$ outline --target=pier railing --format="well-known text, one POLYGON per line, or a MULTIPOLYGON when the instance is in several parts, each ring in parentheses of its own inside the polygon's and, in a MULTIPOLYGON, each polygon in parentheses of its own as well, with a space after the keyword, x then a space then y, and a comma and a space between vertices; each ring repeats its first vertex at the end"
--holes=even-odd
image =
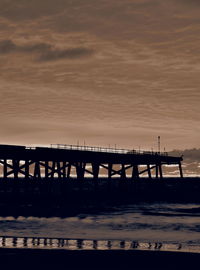
POLYGON ((60 149, 70 150, 83 151, 101 152, 104 153, 112 153, 136 155, 153 155, 168 156, 168 153, 166 152, 146 151, 131 149, 124 149, 108 147, 89 146, 87 145, 77 145, 59 144, 51 144, 51 148, 60 149))

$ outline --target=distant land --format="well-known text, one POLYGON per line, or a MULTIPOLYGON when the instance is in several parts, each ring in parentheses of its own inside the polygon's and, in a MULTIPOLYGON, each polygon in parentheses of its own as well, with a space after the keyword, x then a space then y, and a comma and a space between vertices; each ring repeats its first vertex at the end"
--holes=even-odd
POLYGON ((193 149, 178 150, 174 150, 169 152, 170 155, 174 155, 177 156, 183 155, 184 159, 188 160, 199 161, 200 163, 200 147, 199 149, 195 148, 191 148, 193 149))
MULTIPOLYGON (((175 149, 175 150, 169 152, 169 155, 176 156, 184 155, 183 156, 183 168, 185 176, 200 176, 200 148, 193 148, 191 149, 179 150, 175 149)), ((171 170, 172 175, 173 174, 176 174, 176 170, 171 170)))

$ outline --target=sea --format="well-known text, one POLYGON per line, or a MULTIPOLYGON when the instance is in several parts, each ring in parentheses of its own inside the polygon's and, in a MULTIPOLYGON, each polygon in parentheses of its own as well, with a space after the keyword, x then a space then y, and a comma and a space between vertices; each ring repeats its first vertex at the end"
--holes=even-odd
POLYGON ((92 214, 86 211, 72 216, 67 215, 63 217, 36 217, 30 216, 26 217, 22 216, 15 217, 11 216, 4 217, 0 217, 0 236, 29 237, 40 237, 61 238, 99 240, 118 240, 137 241, 141 243, 161 243, 164 245, 176 244, 175 245, 181 244, 189 249, 193 248, 200 253, 200 204, 185 204, 163 203, 136 203, 138 204, 121 205, 116 207, 114 206, 92 214))

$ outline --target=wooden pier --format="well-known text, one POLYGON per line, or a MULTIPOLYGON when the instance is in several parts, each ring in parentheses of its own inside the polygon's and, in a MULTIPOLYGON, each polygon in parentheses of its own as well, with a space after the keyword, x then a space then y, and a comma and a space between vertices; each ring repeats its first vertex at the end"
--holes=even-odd
POLYGON ((31 147, 11 145, 0 145, 0 215, 25 215, 47 216, 56 215, 60 216, 73 214, 82 211, 96 211, 114 204, 141 202, 167 201, 178 202, 182 201, 199 200, 200 183, 190 191, 191 186, 191 182, 184 178, 181 165, 182 157, 173 157, 165 153, 120 149, 67 145, 52 145, 49 147, 31 147), (178 177, 174 179, 167 178, 164 174, 163 167, 166 165, 176 165, 180 173, 178 177))
POLYGON ((181 179, 183 175, 181 164, 182 157, 174 157, 170 156, 166 153, 142 151, 142 152, 132 150, 94 147, 67 145, 51 145, 51 147, 30 147, 10 145, 0 145, 0 163, 2 167, 2 176, 4 179, 11 178, 15 179, 24 177, 26 179, 39 179, 43 177, 46 179, 52 178, 67 179, 74 178, 84 180, 86 174, 97 180, 101 175, 101 170, 103 169, 106 175, 105 177, 109 180, 114 177, 118 177, 125 179, 128 177, 132 179, 138 179, 146 173, 147 173, 149 179, 153 177, 162 179, 164 177, 162 167, 165 165, 177 165, 179 169, 181 179), (130 176, 126 175, 128 171, 132 171, 130 176))

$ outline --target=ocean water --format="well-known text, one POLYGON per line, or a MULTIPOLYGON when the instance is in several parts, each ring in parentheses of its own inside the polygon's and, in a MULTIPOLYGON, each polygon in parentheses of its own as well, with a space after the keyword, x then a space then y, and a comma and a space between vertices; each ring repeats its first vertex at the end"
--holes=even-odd
POLYGON ((75 239, 79 238, 84 239, 109 240, 130 240, 144 242, 160 242, 168 244, 173 243, 181 243, 187 245, 193 245, 200 246, 200 204, 175 204, 163 203, 157 204, 153 203, 149 204, 139 204, 123 205, 107 210, 93 214, 81 213, 77 215, 63 218, 55 217, 44 218, 32 217, 21 217, 23 216, 15 217, 0 217, 0 236, 33 237, 43 237, 68 238, 75 239))

